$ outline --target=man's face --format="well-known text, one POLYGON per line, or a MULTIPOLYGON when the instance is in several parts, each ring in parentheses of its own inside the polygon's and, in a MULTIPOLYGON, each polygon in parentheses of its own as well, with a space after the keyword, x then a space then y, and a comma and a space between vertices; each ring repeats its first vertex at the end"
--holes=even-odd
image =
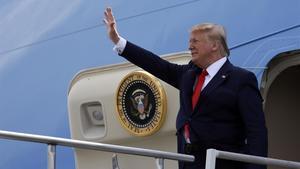
POLYGON ((202 68, 206 68, 209 64, 211 57, 211 55, 214 50, 214 46, 212 41, 210 40, 209 39, 205 33, 195 32, 191 32, 190 36, 189 45, 189 49, 191 52, 192 58, 192 62, 198 66, 202 68))

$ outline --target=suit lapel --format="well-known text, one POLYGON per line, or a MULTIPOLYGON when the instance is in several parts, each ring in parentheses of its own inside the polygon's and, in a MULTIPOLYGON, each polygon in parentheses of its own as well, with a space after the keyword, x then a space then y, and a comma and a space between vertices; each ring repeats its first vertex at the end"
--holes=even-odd
POLYGON ((203 90, 202 92, 201 90, 200 98, 193 112, 198 112, 199 107, 205 100, 208 95, 218 87, 227 79, 229 78, 230 74, 229 74, 233 67, 233 65, 227 60, 217 73, 211 80, 203 90))
POLYGON ((189 69, 185 75, 184 74, 183 80, 182 97, 183 105, 182 103, 183 111, 187 114, 191 114, 192 112, 192 101, 193 87, 196 77, 196 67, 192 67, 194 68, 189 69))

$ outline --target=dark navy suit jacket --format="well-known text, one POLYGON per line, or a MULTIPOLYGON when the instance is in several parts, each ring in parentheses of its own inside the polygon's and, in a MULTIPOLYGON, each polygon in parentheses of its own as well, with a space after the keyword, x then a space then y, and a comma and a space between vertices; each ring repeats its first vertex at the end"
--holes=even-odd
MULTIPOLYGON (((192 105, 191 100, 197 71, 203 71, 191 62, 185 65, 180 65, 171 63, 162 59, 158 56, 127 41, 126 47, 121 55, 131 62, 142 68, 162 80, 180 90, 180 108, 177 117, 176 123, 178 143, 178 153, 184 153, 184 142, 182 134, 182 129, 185 123, 189 122, 191 129, 191 141, 198 143, 208 148, 216 148, 216 149, 243 153, 261 156, 267 156, 267 132, 264 115, 262 108, 262 99, 258 89, 256 77, 253 73, 238 67, 234 66, 227 60, 218 72, 202 91, 200 98, 194 110, 192 110, 192 105)), ((195 154, 196 158, 196 162, 192 163, 179 163, 179 168, 204 168, 205 158, 205 150, 203 153, 195 154)), ((220 165, 217 161, 217 168, 240 168, 240 165, 232 165, 224 160, 220 160, 220 165)), ((264 167, 253 165, 247 165, 247 168, 264 168, 264 167)))

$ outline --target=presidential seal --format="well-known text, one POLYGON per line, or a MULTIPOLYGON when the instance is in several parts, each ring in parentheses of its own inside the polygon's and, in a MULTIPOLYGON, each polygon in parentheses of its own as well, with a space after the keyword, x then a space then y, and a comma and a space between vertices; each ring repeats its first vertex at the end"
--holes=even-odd
POLYGON ((116 104, 117 114, 120 121, 123 127, 128 130, 132 134, 138 136, 145 136, 150 135, 158 131, 163 124, 166 112, 166 96, 163 88, 159 81, 152 75, 144 71, 136 71, 127 75, 121 82, 117 90, 116 99, 116 104))

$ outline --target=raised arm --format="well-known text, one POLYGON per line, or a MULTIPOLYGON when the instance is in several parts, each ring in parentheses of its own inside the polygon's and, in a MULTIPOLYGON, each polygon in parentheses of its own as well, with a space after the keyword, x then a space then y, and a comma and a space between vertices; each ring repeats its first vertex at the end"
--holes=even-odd
POLYGON ((104 14, 105 18, 103 20, 107 27, 108 35, 112 42, 116 45, 115 48, 119 55, 125 58, 132 63, 138 66, 157 77, 171 85, 179 89, 179 82, 186 68, 188 68, 188 65, 178 65, 167 61, 161 58, 157 55, 134 44, 127 41, 119 36, 117 29, 116 22, 112 12, 112 8, 106 8, 104 14), (122 41, 126 41, 123 44, 122 41))

